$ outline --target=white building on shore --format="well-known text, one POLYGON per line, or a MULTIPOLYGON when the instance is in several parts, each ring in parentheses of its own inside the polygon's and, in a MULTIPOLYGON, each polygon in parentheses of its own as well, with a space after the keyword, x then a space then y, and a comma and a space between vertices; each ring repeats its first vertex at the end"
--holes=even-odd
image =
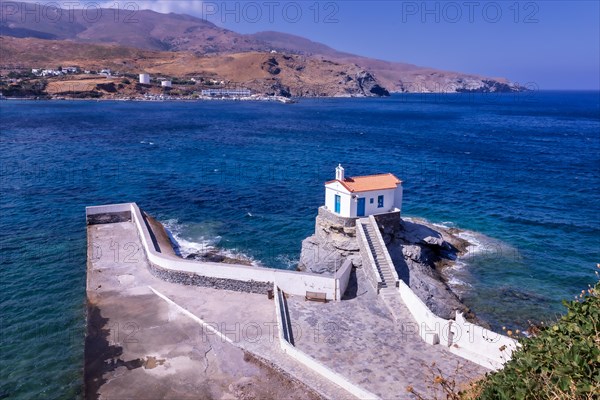
POLYGON ((248 89, 239 88, 237 89, 232 89, 225 88, 223 89, 205 89, 201 90, 201 96, 222 97, 247 97, 252 95, 252 92, 248 89))
POLYGON ((391 173, 365 176, 345 177, 345 172, 343 166, 337 165, 335 180, 325 182, 325 206, 327 210, 342 217, 354 218, 386 213, 401 210, 403 190, 401 180, 391 173))
POLYGON ((172 81, 170 80, 162 80, 161 83, 161 87, 167 88, 171 88, 172 86, 172 81))
POLYGON ((150 84, 150 75, 146 73, 141 73, 143 74, 139 74, 139 83, 142 84, 150 84))

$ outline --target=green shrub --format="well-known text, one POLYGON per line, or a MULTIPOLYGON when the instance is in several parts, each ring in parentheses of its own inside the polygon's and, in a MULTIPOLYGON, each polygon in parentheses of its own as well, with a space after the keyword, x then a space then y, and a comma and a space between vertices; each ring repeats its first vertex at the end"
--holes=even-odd
POLYGON ((522 347, 513 353, 513 357, 502 370, 487 375, 479 384, 479 399, 600 399, 600 281, 594 287, 582 292, 577 300, 563 303, 567 308, 567 314, 560 318, 555 325, 540 328, 535 336, 520 340, 522 347))

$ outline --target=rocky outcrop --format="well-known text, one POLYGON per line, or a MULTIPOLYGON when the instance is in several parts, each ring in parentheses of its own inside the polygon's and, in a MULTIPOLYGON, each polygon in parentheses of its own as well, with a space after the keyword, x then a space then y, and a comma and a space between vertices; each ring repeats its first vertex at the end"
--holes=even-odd
POLYGON ((185 258, 189 260, 194 260, 202 262, 211 262, 231 264, 252 266, 252 261, 248 260, 237 257, 231 257, 223 253, 216 249, 201 253, 194 253, 189 255, 185 258))
POLYGON ((390 96, 389 91, 381 86, 379 84, 373 76, 372 74, 366 71, 359 71, 356 76, 356 80, 360 89, 365 96, 390 96))
POLYGON ((344 64, 329 60, 316 57, 304 57, 292 54, 271 54, 249 53, 241 55, 232 55, 230 63, 237 63, 240 67, 235 69, 219 68, 214 71, 225 80, 236 81, 241 85, 259 93, 278 95, 288 97, 378 97, 391 95, 371 72, 357 65, 344 64), (260 70, 253 66, 260 61, 260 70), (242 75, 252 79, 239 79, 242 75))
MULTIPOLYGON (((456 309, 462 311, 470 321, 482 324, 448 286, 442 273, 443 268, 454 261, 470 244, 456 235, 456 230, 434 226, 422 220, 402 219, 391 223, 384 218, 377 221, 383 238, 399 276, 436 315, 446 319, 454 319, 456 309)), ((324 274, 333 274, 342 264, 345 259, 350 258, 356 267, 362 267, 362 260, 356 236, 356 228, 352 220, 337 217, 321 209, 315 223, 315 233, 302 242, 302 248, 298 270, 324 274)))
POLYGON ((277 82, 271 86, 270 89, 266 90, 265 94, 272 96, 280 96, 288 98, 292 96, 291 92, 289 87, 285 86, 280 82, 277 82))
POLYGON ((262 65, 262 69, 267 71, 272 75, 277 75, 281 73, 281 69, 277 60, 273 57, 271 58, 270 58, 262 65))
POLYGON ((380 80, 385 84, 393 91, 400 93, 441 93, 445 94, 452 93, 507 93, 528 91, 533 88, 528 88, 506 80, 498 80, 486 78, 474 75, 469 75, 440 71, 426 71, 419 70, 408 72, 398 80, 392 83, 384 79, 380 80))
POLYGON ((298 270, 322 274, 333 274, 342 264, 349 257, 355 266, 360 267, 362 262, 359 252, 359 248, 356 236, 356 230, 355 226, 344 226, 343 221, 335 221, 321 214, 316 218, 315 229, 315 234, 303 240, 301 254, 298 267, 298 270))
POLYGON ((442 273, 443 267, 451 263, 468 247, 469 243, 455 235, 452 230, 432 225, 422 220, 413 220, 403 219, 398 230, 393 232, 387 231, 382 232, 385 241, 389 252, 400 278, 406 282, 420 299, 437 315, 446 319, 453 319, 456 310, 462 311, 470 321, 476 321, 474 314, 463 304, 459 298, 448 286, 442 273))

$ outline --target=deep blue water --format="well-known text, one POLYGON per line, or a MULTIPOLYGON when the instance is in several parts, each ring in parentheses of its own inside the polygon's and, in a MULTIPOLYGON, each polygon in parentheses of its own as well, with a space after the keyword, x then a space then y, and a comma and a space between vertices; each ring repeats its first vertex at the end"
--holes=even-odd
POLYGON ((83 355, 86 247, 84 206, 133 201, 166 223, 179 238, 190 243, 218 242, 219 247, 242 253, 274 268, 288 268, 298 258, 301 240, 312 233, 317 208, 324 200, 323 182, 332 178, 336 164, 342 162, 349 176, 391 171, 405 181, 404 213, 478 232, 490 238, 483 252, 473 255, 455 275, 463 284, 465 302, 494 326, 522 326, 529 319, 551 319, 562 310, 561 299, 571 298, 594 281, 595 263, 600 261, 600 97, 598 92, 546 92, 515 95, 406 95, 383 99, 347 99, 305 100, 293 105, 239 102, 151 103, 127 102, 0 102, 1 212, 0 226, 1 286, 1 355, 0 398, 70 398, 80 393, 83 355))

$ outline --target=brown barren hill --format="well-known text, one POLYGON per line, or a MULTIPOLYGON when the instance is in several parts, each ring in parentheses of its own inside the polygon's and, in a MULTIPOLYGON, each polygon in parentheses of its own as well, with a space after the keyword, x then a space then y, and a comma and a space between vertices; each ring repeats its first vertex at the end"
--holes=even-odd
MULTIPOLYGON (((225 82, 229 86, 239 86, 248 88, 259 94, 291 96, 384 96, 389 93, 380 86, 373 75, 356 65, 336 63, 315 57, 257 52, 251 52, 201 56, 188 52, 163 52, 130 48, 116 45, 96 44, 26 38, 0 37, 0 47, 4 69, 56 68, 60 66, 76 66, 82 69, 98 71, 106 68, 127 74, 149 73, 155 77, 160 76, 175 78, 208 78, 225 82)), ((74 85, 73 80, 90 78, 83 75, 79 77, 69 77, 69 87, 91 87, 91 82, 74 85)), ((56 85, 49 85, 52 94, 59 90, 56 85)))
MULTIPOLYGON (((366 80, 366 89, 360 87, 362 83, 347 81, 334 90, 331 86, 338 81, 337 68, 333 68, 333 75, 328 78, 301 77, 288 82, 271 83, 270 76, 263 77, 266 81, 256 84, 261 87, 288 87, 291 92, 302 92, 297 87, 311 81, 317 86, 322 85, 327 93, 342 95, 371 95, 371 78, 376 79, 378 86, 397 92, 453 92, 472 91, 481 92, 502 91, 506 92, 523 90, 524 88, 503 78, 489 78, 478 75, 446 71, 404 63, 378 60, 338 51, 323 44, 290 34, 269 31, 252 34, 241 34, 217 26, 209 21, 188 15, 171 13, 163 14, 149 10, 113 9, 61 9, 56 7, 57 3, 39 4, 35 3, 4 2, 0 23, 0 34, 11 37, 62 40, 84 43, 118 44, 124 48, 136 48, 145 50, 193 53, 197 56, 249 53, 268 53, 273 50, 290 55, 308 57, 340 65, 357 65, 357 71, 346 71, 353 79, 366 80)), ((242 65, 249 61, 234 57, 232 65, 239 61, 242 65)), ((236 71, 235 75, 244 75, 247 71, 236 71)), ((386 93, 375 87, 375 93, 386 93)), ((257 79, 252 73, 248 80, 257 79)), ((308 88, 303 92, 310 92, 316 89, 308 88)), ((299 76, 305 73, 301 70, 297 70, 299 76)))

